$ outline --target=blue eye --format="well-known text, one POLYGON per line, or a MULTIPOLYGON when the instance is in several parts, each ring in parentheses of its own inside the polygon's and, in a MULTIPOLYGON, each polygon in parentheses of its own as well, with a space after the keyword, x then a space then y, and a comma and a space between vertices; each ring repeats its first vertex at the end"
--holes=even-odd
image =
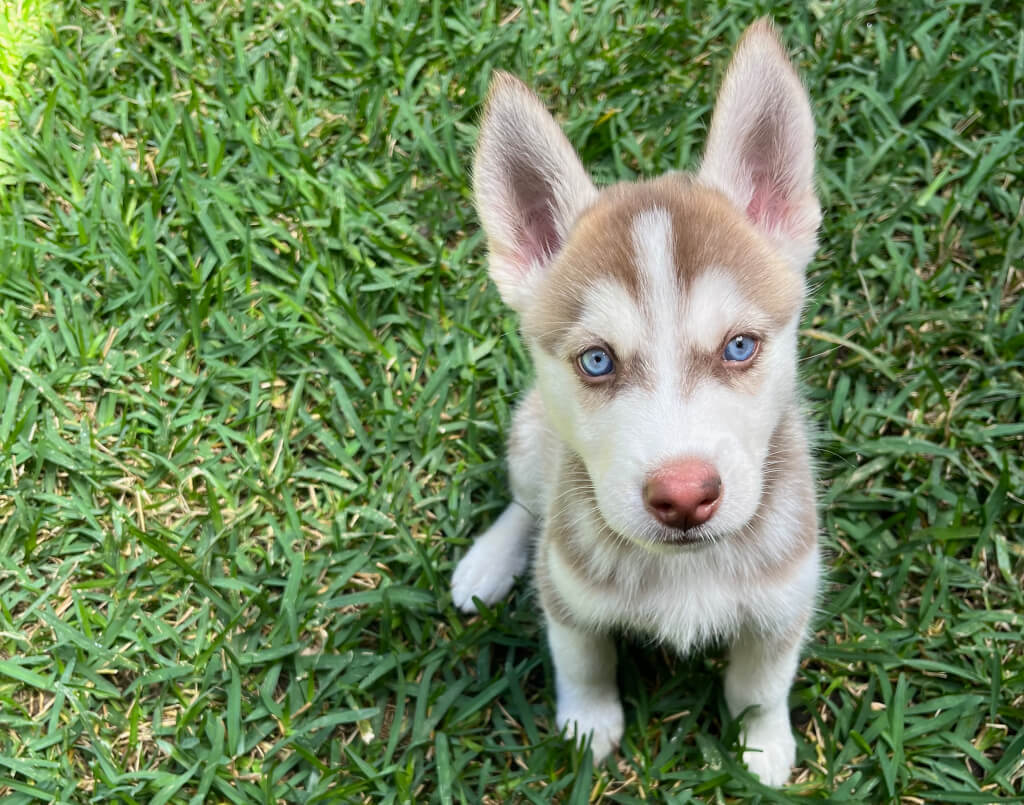
POLYGON ((758 342, 755 337, 748 335, 738 335, 729 341, 726 345, 722 355, 723 359, 730 362, 744 362, 750 359, 756 351, 758 342))
POLYGON ((584 374, 591 377, 601 377, 610 374, 614 369, 614 363, 610 355, 605 349, 598 347, 592 347, 583 352, 578 359, 578 365, 584 374))

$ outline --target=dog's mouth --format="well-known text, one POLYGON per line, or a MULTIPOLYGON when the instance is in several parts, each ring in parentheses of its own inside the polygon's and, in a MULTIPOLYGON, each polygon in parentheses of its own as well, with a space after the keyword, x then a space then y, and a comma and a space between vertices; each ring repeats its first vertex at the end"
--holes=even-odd
POLYGON ((700 526, 684 530, 659 526, 653 533, 648 530, 642 536, 628 537, 629 541, 649 552, 660 554, 671 554, 684 551, 689 552, 701 551, 715 544, 718 540, 715 534, 705 526, 700 526))
POLYGON ((664 529, 657 539, 657 544, 669 546, 677 549, 696 550, 705 548, 715 543, 715 539, 708 529, 703 527, 696 527, 687 530, 671 529, 664 529))
POLYGON ((685 531, 671 533, 661 540, 662 543, 680 547, 688 547, 692 548, 701 547, 712 544, 713 540, 705 533, 704 529, 696 528, 685 531))

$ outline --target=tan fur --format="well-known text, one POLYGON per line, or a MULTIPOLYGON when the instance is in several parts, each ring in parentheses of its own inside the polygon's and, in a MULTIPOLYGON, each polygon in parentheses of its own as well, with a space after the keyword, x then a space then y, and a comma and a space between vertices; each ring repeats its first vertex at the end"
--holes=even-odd
POLYGON ((673 223, 674 249, 673 256, 683 291, 701 271, 720 265, 735 274, 755 305, 765 311, 775 326, 781 326, 798 310, 803 298, 802 277, 781 262, 749 222, 721 194, 681 174, 671 174, 649 182, 616 185, 603 191, 594 204, 583 213, 540 287, 537 304, 524 314, 523 331, 553 355, 562 354, 565 335, 580 315, 582 290, 597 280, 609 278, 620 283, 641 305, 645 304, 643 276, 628 238, 632 221, 645 210, 665 209, 673 223))

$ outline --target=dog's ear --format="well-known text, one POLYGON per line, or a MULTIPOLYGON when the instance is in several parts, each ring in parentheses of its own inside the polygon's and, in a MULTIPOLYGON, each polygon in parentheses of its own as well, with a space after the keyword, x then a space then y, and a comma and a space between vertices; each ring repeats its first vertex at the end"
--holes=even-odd
POLYGON ((748 27, 737 47, 717 98, 704 158, 699 173, 700 180, 724 193, 770 239, 793 267, 802 271, 813 256, 822 211, 814 190, 814 125, 809 98, 785 52, 773 23, 764 17, 748 27))
POLYGON ((495 72, 481 126, 474 167, 473 186, 476 205, 488 239, 491 276, 507 304, 520 313, 529 306, 537 280, 565 242, 572 225, 581 212, 595 200, 597 191, 572 146, 538 98, 519 80, 506 72, 495 72))

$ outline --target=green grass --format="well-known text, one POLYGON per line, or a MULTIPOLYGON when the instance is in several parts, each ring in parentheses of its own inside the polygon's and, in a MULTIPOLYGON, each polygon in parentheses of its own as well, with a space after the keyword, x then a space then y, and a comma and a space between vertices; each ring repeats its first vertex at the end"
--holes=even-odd
POLYGON ((488 284, 467 178, 481 99, 493 67, 522 74, 551 105, 601 182, 693 166, 700 155, 712 94, 741 28, 771 6, 752 2, 683 3, 657 12, 628 0, 500 7, 489 3, 52 3, 6 7, 18 42, 38 41, 0 59, 4 108, 0 148, 0 790, 5 802, 721 802, 830 801, 992 802, 1024 796, 1024 506, 1024 226, 1024 40, 1018 3, 816 3, 774 11, 815 100, 825 221, 802 342, 808 403, 818 424, 823 534, 831 565, 819 619, 791 697, 801 770, 789 790, 768 792, 730 758, 739 731, 724 711, 717 656, 679 659, 637 643, 621 660, 628 729, 620 757, 597 768, 553 733, 553 682, 534 601, 523 585, 497 610, 469 619, 452 609, 446 580, 471 538, 506 502, 501 448, 511 409, 531 374, 515 321, 488 284))

